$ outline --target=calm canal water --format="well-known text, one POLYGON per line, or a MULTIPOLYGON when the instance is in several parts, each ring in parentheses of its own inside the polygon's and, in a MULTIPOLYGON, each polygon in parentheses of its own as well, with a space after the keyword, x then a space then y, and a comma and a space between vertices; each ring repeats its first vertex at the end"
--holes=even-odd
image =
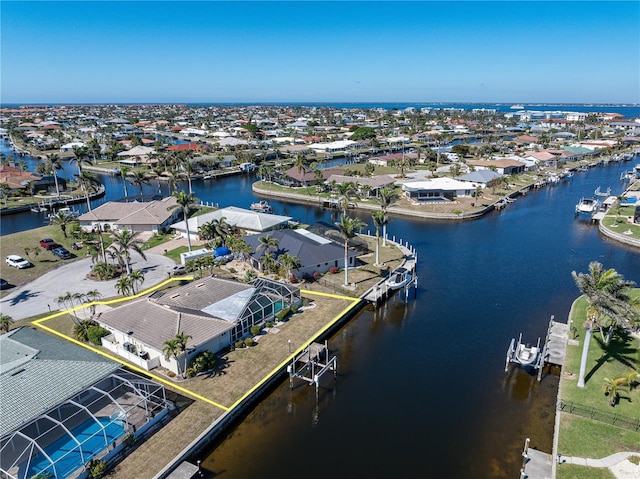
MULTIPOLYGON (((339 375, 335 384, 328 379, 316 403, 314 388, 302 384, 291 390, 285 380, 224 438, 200 458, 209 478, 283 477, 332 477, 517 478, 524 439, 531 436, 533 446, 550 452, 558 378, 548 375, 540 384, 528 373, 514 368, 507 376, 503 372, 505 355, 510 339, 522 332, 525 340, 532 342, 545 334, 550 315, 564 321, 578 292, 571 278, 571 270, 586 271, 590 261, 597 260, 640 283, 640 253, 601 237, 596 226, 574 218, 574 206, 582 196, 591 196, 598 185, 619 195, 623 188, 619 173, 631 166, 627 163, 595 168, 557 186, 540 189, 477 221, 456 223, 391 218, 389 234, 408 240, 419 252, 419 287, 417 299, 406 304, 399 295, 379 309, 366 308, 329 340, 329 348, 337 355, 339 375)), ((245 207, 257 198, 249 190, 253 177, 241 176, 193 183, 196 194, 201 200, 245 207)), ((304 223, 335 220, 327 210, 271 200, 276 213, 289 215, 304 223)), ((43 224, 36 214, 2 217, 2 234, 43 224)), ((107 186, 107 200, 123 196, 121 178, 101 177, 107 186)), ((157 193, 157 184, 145 188, 144 193, 157 193)), ((370 224, 368 214, 360 217, 370 224)))

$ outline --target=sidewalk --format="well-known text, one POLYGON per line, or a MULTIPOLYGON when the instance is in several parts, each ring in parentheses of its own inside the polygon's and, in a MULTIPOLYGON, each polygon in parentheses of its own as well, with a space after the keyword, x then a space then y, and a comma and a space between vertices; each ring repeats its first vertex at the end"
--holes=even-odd
MULTIPOLYGON (((609 468, 627 460, 629 457, 634 456, 640 457, 640 452, 632 453, 634 452, 621 452, 599 459, 583 458, 579 457, 563 456, 559 455, 559 464, 570 464, 600 468, 609 468)), ((637 468, 640 474, 640 464, 637 468)))

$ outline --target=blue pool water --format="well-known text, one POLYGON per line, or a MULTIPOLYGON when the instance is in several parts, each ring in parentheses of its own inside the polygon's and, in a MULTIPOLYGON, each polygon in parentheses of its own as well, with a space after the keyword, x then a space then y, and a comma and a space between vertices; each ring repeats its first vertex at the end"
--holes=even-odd
MULTIPOLYGON (((80 444, 80 446, 68 435, 64 436, 45 448, 45 452, 55 463, 55 469, 58 478, 66 478, 96 455, 126 433, 121 420, 112 421, 109 417, 97 418, 105 429, 106 439, 101 427, 93 420, 89 420, 72 430, 72 433, 80 444), (80 450, 81 446, 84 457, 84 462, 80 450)), ((44 455, 38 453, 34 458, 25 477, 31 477, 42 472, 49 472, 53 474, 54 470, 49 461, 44 455)))

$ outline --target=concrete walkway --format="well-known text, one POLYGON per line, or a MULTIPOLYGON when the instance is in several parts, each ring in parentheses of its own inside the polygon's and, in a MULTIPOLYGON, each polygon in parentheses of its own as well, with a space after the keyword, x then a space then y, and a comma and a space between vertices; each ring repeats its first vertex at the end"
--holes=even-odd
POLYGON ((636 456, 640 457, 640 452, 621 452, 599 459, 583 458, 579 457, 563 456, 559 455, 559 464, 570 464, 600 468, 608 468, 616 465, 626 460, 632 456, 636 456))
MULTIPOLYGON (((29 283, 20 287, 0 300, 0 311, 10 316, 15 320, 23 319, 51 311, 56 311, 60 309, 57 300, 59 296, 64 295, 68 292, 85 294, 90 291, 98 290, 103 298, 119 296, 115 286, 117 279, 106 281, 96 281, 87 279, 86 275, 90 272, 92 264, 90 257, 66 264, 49 272, 29 283)), ((167 279, 171 270, 175 264, 171 259, 161 255, 145 252, 147 262, 134 252, 132 256, 132 270, 142 270, 145 278, 142 288, 147 288, 157 284, 167 279)))

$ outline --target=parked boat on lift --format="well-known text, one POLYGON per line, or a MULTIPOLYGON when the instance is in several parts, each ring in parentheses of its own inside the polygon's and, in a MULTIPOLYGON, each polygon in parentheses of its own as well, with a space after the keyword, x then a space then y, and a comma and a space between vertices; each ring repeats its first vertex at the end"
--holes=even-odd
POLYGON ((517 343, 512 338, 507 354, 507 360, 505 370, 506 371, 510 362, 519 364, 525 367, 538 367, 539 365, 538 360, 541 353, 540 342, 540 337, 535 346, 528 344, 522 343, 522 334, 520 334, 517 343))
POLYGON ((594 198, 583 197, 575 207, 575 215, 583 214, 587 214, 591 215, 595 213, 598 209, 599 205, 598 200, 594 198))
POLYGON ((272 208, 266 200, 260 200, 262 201, 252 203, 250 207, 251 210, 255 212, 266 213, 273 213, 273 209, 272 208))
POLYGON ((391 274, 391 276, 385 281, 385 285, 391 290, 396 290, 401 288, 405 286, 410 283, 413 278, 412 273, 408 269, 404 268, 399 268, 391 274))

